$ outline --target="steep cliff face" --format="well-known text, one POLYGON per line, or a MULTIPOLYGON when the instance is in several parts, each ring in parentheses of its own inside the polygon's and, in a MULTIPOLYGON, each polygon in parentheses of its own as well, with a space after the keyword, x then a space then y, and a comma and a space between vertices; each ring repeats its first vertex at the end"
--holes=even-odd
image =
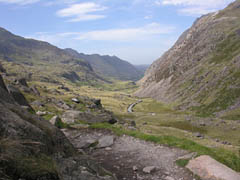
POLYGON ((240 37, 240 1, 237 0, 222 11, 206 15, 196 20, 192 27, 183 33, 174 46, 161 57, 152 64, 145 74, 144 78, 140 80, 141 87, 135 95, 145 97, 151 97, 164 102, 173 102, 177 104, 180 109, 193 109, 203 115, 210 115, 227 109, 231 107, 238 108, 240 96, 240 37))

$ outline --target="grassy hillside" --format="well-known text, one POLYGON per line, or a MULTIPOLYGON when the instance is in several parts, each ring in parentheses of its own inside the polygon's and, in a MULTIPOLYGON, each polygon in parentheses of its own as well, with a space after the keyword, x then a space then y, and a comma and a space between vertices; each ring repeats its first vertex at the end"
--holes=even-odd
POLYGON ((104 80, 94 73, 93 69, 89 63, 79 58, 74 57, 70 55, 63 50, 56 47, 46 42, 38 41, 31 39, 26 39, 15 35, 11 33, 4 29, 0 28, 0 60, 7 68, 9 73, 24 77, 28 79, 41 81, 46 82, 51 82, 60 83, 60 81, 83 82, 90 83, 99 82, 103 82, 104 80))

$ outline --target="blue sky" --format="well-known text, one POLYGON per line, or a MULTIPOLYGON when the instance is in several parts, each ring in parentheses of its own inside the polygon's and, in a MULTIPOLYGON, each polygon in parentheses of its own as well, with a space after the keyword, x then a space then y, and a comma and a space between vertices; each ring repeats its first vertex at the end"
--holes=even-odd
POLYGON ((216 11, 225 7, 234 0, 0 0, 0 26, 18 35, 30 38, 46 41, 61 48, 72 48, 80 52, 90 54, 98 53, 104 55, 115 55, 134 64, 150 64, 171 47, 183 31, 190 27, 197 17, 210 12, 216 11))

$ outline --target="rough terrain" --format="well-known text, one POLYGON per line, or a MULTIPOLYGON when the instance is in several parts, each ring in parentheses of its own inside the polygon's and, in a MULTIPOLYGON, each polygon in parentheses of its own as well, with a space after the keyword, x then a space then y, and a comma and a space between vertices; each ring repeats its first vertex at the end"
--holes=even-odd
POLYGON ((125 135, 120 137, 116 136, 109 131, 101 130, 92 130, 86 129, 84 130, 78 130, 72 131, 68 130, 64 130, 65 134, 74 145, 78 149, 97 159, 98 163, 108 170, 114 173, 119 180, 193 180, 194 178, 191 173, 184 168, 178 167, 175 162, 178 158, 190 153, 183 150, 168 147, 154 144, 133 138, 125 135), (110 143, 102 148, 98 148, 97 143, 100 138, 109 137, 113 136, 114 142, 110 143), (146 173, 149 168, 150 173, 146 173))

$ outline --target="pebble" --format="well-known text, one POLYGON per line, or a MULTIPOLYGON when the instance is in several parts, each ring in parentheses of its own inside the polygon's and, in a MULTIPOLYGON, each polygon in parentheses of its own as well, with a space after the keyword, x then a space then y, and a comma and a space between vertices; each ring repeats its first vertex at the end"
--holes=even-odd
POLYGON ((175 179, 169 176, 168 176, 164 179, 167 180, 175 180, 175 179))
POLYGON ((133 171, 137 171, 138 169, 138 167, 137 166, 133 166, 133 171))
POLYGON ((110 147, 105 148, 106 151, 111 151, 113 149, 110 147))
POLYGON ((150 174, 151 173, 156 170, 156 167, 154 166, 149 166, 144 168, 143 167, 143 172, 146 173, 150 174))

